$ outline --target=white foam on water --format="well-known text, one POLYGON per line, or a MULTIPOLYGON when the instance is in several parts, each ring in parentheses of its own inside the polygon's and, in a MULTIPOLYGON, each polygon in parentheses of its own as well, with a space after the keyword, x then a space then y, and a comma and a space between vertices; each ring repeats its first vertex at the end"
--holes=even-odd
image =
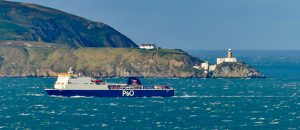
POLYGON ((232 122, 232 120, 222 120, 222 122, 232 122))
POLYGON ((152 96, 154 97, 150 97, 153 98, 164 98, 160 96, 152 96))
POLYGON ((271 122, 268 124, 279 124, 279 122, 271 122))
POLYGON ((262 113, 262 111, 251 111, 251 113, 262 113))
POLYGON ((261 124, 265 122, 262 121, 257 121, 259 122, 254 122, 257 124, 261 124))
POLYGON ((76 111, 85 111, 82 109, 76 109, 76 111))
POLYGON ((192 97, 200 97, 198 96, 186 95, 182 96, 172 96, 175 97, 181 97, 185 98, 192 97))
POLYGON ((51 95, 48 97, 53 97, 64 98, 68 98, 64 96, 51 95))
POLYGON ((110 103, 110 106, 118 106, 118 104, 110 103))
POLYGON ((198 115, 191 115, 188 117, 196 117, 198 115))
POLYGON ((31 96, 40 96, 41 97, 45 95, 46 94, 36 94, 32 93, 29 93, 25 94, 17 94, 15 95, 22 96, 20 95, 31 96))
POLYGON ((221 117, 218 115, 212 115, 209 117, 221 117))
POLYGON ((258 98, 256 97, 263 98, 273 98, 286 97, 290 97, 288 96, 204 96, 190 95, 185 95, 183 96, 174 96, 172 97, 181 98, 188 98, 192 97, 207 98, 221 98, 219 97, 224 98, 258 98))
POLYGON ((44 94, 31 94, 31 96, 44 96, 44 94))
POLYGON ((282 97, 288 97, 286 96, 219 96, 222 97, 244 97, 248 98, 251 97, 249 98, 254 97, 268 97, 266 98, 273 97, 277 97, 275 98, 282 97))
POLYGON ((89 114, 85 113, 80 114, 83 116, 87 116, 89 114))
POLYGON ((26 116, 30 115, 30 113, 22 113, 18 115, 26 116))
POLYGON ((39 104, 37 104, 33 106, 42 107, 45 105, 39 104))
POLYGON ((29 88, 34 88, 35 89, 40 87, 26 87, 29 88))
POLYGON ((78 96, 70 96, 70 98, 94 98, 91 96, 82 96, 76 95, 78 96))

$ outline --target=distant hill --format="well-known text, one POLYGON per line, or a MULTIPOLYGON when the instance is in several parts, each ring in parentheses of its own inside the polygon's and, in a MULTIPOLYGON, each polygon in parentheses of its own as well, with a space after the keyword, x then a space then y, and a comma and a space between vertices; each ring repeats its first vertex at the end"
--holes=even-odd
POLYGON ((79 48, 75 49, 67 47, 66 48, 60 47, 55 44, 23 43, 25 44, 12 44, 8 45, 4 44, 0 44, 0 77, 28 77, 35 76, 39 77, 42 76, 49 77, 57 76, 57 73, 66 72, 69 67, 73 67, 76 74, 80 73, 85 76, 108 77, 126 77, 130 76, 141 77, 179 77, 183 78, 196 77, 205 77, 206 75, 203 71, 195 69, 192 66, 196 64, 200 64, 202 62, 199 58, 193 57, 181 50, 155 49, 157 50, 144 50, 133 48, 118 48, 104 47, 106 48, 93 47, 79 48))
POLYGON ((62 44, 77 48, 84 47, 137 47, 137 45, 131 40, 125 36, 108 25, 100 22, 96 22, 80 17, 64 12, 54 9, 34 4, 21 3, 17 2, 11 2, 0 0, 0 40, 3 41, 9 40, 18 41, 31 41, 40 42, 55 43, 62 44))

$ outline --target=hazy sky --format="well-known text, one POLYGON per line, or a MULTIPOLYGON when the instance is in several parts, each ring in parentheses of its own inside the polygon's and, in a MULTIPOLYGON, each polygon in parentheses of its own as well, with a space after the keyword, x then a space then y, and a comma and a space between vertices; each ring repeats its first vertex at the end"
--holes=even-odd
POLYGON ((235 49, 300 49, 300 0, 219 0, 12 0, 19 2, 34 3, 64 11, 73 14, 95 21, 106 23, 128 37, 139 45, 142 43, 154 43, 163 48, 174 49, 226 49, 230 48, 235 49))

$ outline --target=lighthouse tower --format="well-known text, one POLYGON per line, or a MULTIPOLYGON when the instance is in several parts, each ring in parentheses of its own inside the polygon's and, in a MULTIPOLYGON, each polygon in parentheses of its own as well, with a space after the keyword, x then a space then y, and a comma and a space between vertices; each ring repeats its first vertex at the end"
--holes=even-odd
POLYGON ((228 57, 226 58, 217 58, 217 64, 219 64, 223 62, 237 62, 237 58, 232 57, 232 53, 230 47, 228 50, 228 57))
POLYGON ((230 47, 228 50, 228 58, 232 58, 232 53, 230 47))

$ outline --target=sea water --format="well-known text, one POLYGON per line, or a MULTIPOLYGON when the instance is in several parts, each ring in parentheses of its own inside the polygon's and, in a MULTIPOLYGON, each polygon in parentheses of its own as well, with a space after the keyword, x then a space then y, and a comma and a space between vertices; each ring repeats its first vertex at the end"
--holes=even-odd
MULTIPOLYGON (((1 98, 0 119, 0 128, 5 129, 114 129, 153 129, 157 130, 176 129, 282 129, 299 129, 300 111, 300 76, 299 58, 294 56, 299 55, 298 51, 271 51, 270 56, 278 55, 274 58, 268 58, 269 53, 264 54, 264 51, 239 51, 233 56, 253 66, 268 77, 267 79, 180 79, 174 78, 160 79, 154 78, 144 79, 140 79, 144 85, 165 85, 172 86, 175 90, 175 96, 162 98, 161 97, 141 98, 107 98, 85 97, 76 96, 74 97, 49 97, 44 90, 46 88, 52 88, 56 78, 0 78, 0 94, 1 98)), ((218 51, 190 51, 189 54, 201 57, 203 53, 207 54, 206 60, 213 62, 218 55, 218 51)), ((123 83, 126 82, 126 78, 107 78, 106 81, 111 82, 123 83)))

